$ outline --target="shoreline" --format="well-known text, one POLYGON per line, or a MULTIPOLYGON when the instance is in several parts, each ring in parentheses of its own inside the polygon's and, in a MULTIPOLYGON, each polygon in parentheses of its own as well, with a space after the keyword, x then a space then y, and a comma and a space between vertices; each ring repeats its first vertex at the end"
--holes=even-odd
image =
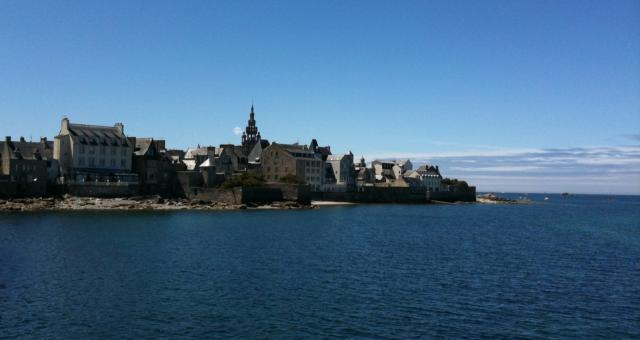
MULTIPOLYGON (((276 202, 265 204, 242 204, 197 200, 190 200, 183 198, 164 198, 157 196, 143 196, 124 198, 79 197, 66 195, 61 197, 0 199, 0 212, 35 212, 50 211, 54 212, 77 211, 203 211, 269 210, 275 210, 314 209, 323 207, 342 206, 350 206, 362 204, 358 202, 334 201, 313 201, 308 205, 290 201, 276 202)), ((477 197, 476 202, 447 202, 433 201, 432 204, 487 204, 492 205, 497 204, 518 205, 532 203, 529 201, 511 200, 482 197, 477 197)))
POLYGON ((304 209, 313 209, 314 205, 303 205, 296 202, 275 202, 268 204, 241 204, 195 200, 189 200, 181 198, 143 197, 121 198, 107 198, 85 197, 66 196, 61 198, 25 198, 0 200, 0 212, 35 212, 50 211, 54 212, 75 211, 191 211, 225 211, 250 210, 281 210, 304 209))

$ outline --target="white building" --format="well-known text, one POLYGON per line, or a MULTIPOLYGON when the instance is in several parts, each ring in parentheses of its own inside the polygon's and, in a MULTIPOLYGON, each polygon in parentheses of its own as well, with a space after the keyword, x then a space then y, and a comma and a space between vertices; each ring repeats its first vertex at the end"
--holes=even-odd
POLYGON ((61 129, 54 141, 54 159, 59 160, 62 182, 75 182, 96 181, 137 182, 137 176, 131 173, 133 155, 135 144, 135 138, 127 138, 124 132, 124 127, 122 123, 116 123, 113 127, 69 123, 68 119, 64 118, 61 123, 61 129))
POLYGON ((406 175, 411 178, 417 178, 421 180, 422 185, 427 191, 436 192, 443 190, 442 179, 438 166, 432 166, 424 165, 419 167, 416 171, 412 171, 412 172, 406 175))

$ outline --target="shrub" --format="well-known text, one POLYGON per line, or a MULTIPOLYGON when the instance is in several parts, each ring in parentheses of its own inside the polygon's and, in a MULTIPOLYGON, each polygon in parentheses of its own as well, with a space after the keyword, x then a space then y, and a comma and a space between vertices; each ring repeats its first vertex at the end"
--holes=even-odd
POLYGON ((264 185, 265 182, 263 177, 261 175, 251 172, 245 172, 239 175, 232 176, 224 181, 221 186, 225 189, 231 189, 237 187, 258 187, 264 185))

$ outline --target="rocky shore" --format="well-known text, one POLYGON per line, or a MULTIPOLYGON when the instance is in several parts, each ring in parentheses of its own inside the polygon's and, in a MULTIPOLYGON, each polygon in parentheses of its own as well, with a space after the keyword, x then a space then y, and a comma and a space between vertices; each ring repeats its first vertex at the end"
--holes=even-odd
POLYGON ((232 210, 255 209, 302 209, 315 207, 308 205, 302 205, 295 202, 275 202, 266 205, 252 204, 232 204, 224 202, 214 202, 198 200, 191 200, 176 198, 169 199, 156 196, 144 197, 112 198, 77 197, 66 195, 62 197, 31 198, 0 200, 0 212, 59 211, 108 211, 112 210, 125 211, 133 211, 156 210, 166 211, 189 210, 232 210))
POLYGON ((528 199, 511 199, 503 197, 498 196, 492 193, 488 193, 483 195, 477 196, 476 201, 477 203, 490 204, 528 204, 532 202, 528 199))

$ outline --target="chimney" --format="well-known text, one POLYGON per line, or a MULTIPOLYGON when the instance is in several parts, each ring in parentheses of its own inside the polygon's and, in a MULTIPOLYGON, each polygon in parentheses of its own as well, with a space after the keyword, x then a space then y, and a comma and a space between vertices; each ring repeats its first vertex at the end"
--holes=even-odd
POLYGON ((116 123, 114 126, 120 134, 124 134, 124 125, 121 123, 116 123))
POLYGON ((207 148, 207 156, 210 160, 211 165, 212 165, 215 158, 215 147, 211 146, 210 146, 208 147, 207 148))
POLYGON ((65 118, 62 119, 61 124, 61 134, 67 134, 69 129, 69 119, 65 117, 65 118))
POLYGON ((156 147, 158 151, 164 150, 166 149, 165 144, 165 140, 156 140, 152 141, 156 144, 156 147))
POLYGON ((20 138, 20 142, 23 143, 27 142, 26 141, 25 138, 21 136, 20 138))
POLYGON ((5 142, 8 143, 12 142, 11 141, 11 136, 6 136, 5 138, 5 142))
POLYGON ((47 137, 41 137, 40 140, 41 144, 42 144, 46 145, 47 143, 47 137))

